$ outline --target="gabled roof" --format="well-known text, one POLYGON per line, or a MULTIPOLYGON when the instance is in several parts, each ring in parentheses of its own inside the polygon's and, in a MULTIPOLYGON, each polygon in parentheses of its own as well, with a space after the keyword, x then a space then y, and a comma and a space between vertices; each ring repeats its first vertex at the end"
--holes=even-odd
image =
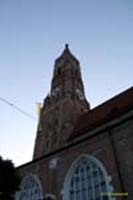
POLYGON ((88 131, 93 129, 104 124, 105 123, 110 121, 116 118, 132 109, 133 109, 133 87, 132 87, 127 90, 123 92, 111 99, 98 106, 86 113, 79 117, 75 126, 74 130, 69 139, 70 140, 74 139, 76 137, 80 136, 88 131))

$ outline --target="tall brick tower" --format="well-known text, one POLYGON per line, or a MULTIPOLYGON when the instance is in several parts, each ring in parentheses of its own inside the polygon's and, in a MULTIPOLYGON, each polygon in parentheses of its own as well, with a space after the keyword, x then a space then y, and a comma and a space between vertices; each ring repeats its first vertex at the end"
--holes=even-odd
POLYGON ((89 104, 86 99, 85 96, 84 88, 81 76, 80 67, 79 61, 73 56, 69 49, 68 45, 66 45, 65 49, 59 58, 55 60, 54 71, 51 86, 50 94, 44 99, 44 103, 40 113, 40 117, 38 125, 37 135, 35 143, 34 155, 34 159, 38 158, 62 147, 67 143, 68 138, 72 132, 74 124, 77 119, 83 112, 87 112, 89 109, 89 104))

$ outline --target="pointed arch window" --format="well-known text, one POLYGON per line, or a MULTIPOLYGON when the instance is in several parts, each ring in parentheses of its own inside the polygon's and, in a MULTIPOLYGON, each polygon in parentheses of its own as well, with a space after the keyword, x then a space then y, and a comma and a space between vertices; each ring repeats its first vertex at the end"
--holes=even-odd
POLYGON ((105 193, 110 192, 111 187, 109 187, 108 178, 107 174, 104 168, 100 162, 96 159, 92 157, 88 156, 83 156, 73 164, 69 171, 65 181, 64 188, 64 196, 63 200, 111 200, 113 199, 109 196, 104 196, 101 194, 105 193))
POLYGON ((42 191, 40 183, 38 179, 36 179, 38 178, 32 175, 29 176, 25 178, 24 179, 22 182, 21 187, 21 191, 18 198, 15 199, 19 200, 41 200, 43 199, 42 195, 42 191))

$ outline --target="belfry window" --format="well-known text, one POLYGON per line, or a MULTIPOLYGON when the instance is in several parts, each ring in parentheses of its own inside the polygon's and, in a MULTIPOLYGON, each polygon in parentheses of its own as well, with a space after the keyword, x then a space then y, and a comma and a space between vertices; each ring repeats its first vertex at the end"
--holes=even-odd
POLYGON ((38 181, 35 177, 30 175, 31 176, 26 177, 22 182, 21 186, 21 190, 18 198, 15 199, 19 200, 41 200, 42 198, 42 193, 40 185, 38 181))
POLYGON ((61 68, 58 68, 57 74, 60 75, 61 75, 61 68))
POLYGON ((107 176, 105 172, 101 166, 103 165, 99 165, 99 161, 91 159, 88 157, 83 157, 79 159, 70 170, 67 176, 64 187, 64 196, 63 200, 112 200, 112 198, 111 197, 106 195, 105 196, 102 194, 107 194, 107 192, 110 192, 109 185, 107 182, 107 176))

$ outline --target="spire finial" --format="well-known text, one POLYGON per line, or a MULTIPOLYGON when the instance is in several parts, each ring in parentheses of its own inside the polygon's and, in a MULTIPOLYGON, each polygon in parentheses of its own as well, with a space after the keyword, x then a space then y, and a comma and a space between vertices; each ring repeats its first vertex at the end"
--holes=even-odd
POLYGON ((69 47, 69 45, 67 44, 65 44, 65 48, 68 49, 69 47))

